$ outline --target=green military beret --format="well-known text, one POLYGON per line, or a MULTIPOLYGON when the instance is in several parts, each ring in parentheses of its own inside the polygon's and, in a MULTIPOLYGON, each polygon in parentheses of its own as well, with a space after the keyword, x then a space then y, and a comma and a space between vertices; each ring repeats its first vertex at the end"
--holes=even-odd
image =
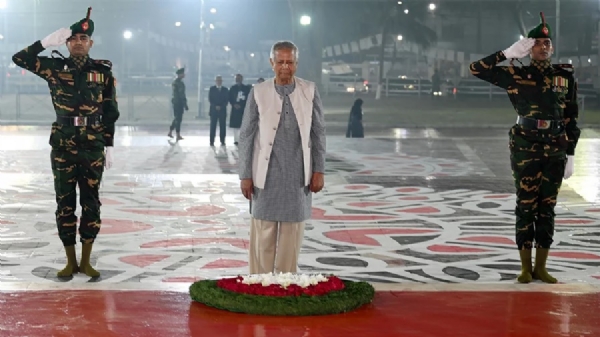
POLYGON ((541 23, 530 31, 529 32, 527 36, 529 38, 550 38, 551 40, 551 33, 550 28, 546 22, 544 15, 541 11, 540 14, 541 19, 541 23))
POLYGON ((86 18, 82 19, 79 21, 70 26, 73 35, 79 34, 83 34, 87 35, 91 37, 94 31, 94 22, 90 18, 91 10, 91 6, 88 10, 86 18))
POLYGON ((184 74, 185 72, 185 68, 181 68, 177 70, 176 73, 177 75, 184 74))

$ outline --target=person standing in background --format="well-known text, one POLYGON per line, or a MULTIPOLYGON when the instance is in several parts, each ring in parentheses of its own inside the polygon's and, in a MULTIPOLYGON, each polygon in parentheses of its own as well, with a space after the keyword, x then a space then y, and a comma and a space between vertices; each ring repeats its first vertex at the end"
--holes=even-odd
POLYGON ((214 142, 216 135, 216 127, 218 122, 220 129, 220 138, 221 146, 225 146, 226 129, 227 107, 229 100, 229 94, 228 89, 222 86, 222 77, 218 75, 215 79, 215 85, 209 89, 210 117, 210 146, 214 146, 214 142))
POLYGON ((250 86, 243 84, 243 77, 240 73, 235 76, 235 83, 229 90, 229 102, 231 106, 230 121, 230 128, 232 128, 234 133, 234 144, 238 145, 239 132, 242 122, 243 115, 247 100, 250 89, 250 86))
POLYGON ((346 138, 364 138, 363 115, 362 108, 363 100, 359 98, 355 100, 350 112, 348 125, 346 134, 346 138))
POLYGON ((177 78, 173 81, 172 86, 172 102, 174 115, 174 119, 170 127, 170 130, 168 134, 168 138, 173 138, 172 131, 175 130, 177 135, 176 141, 183 140, 180 133, 181 126, 184 110, 189 110, 185 91, 185 85, 182 78, 185 78, 185 69, 181 68, 176 71, 177 78))

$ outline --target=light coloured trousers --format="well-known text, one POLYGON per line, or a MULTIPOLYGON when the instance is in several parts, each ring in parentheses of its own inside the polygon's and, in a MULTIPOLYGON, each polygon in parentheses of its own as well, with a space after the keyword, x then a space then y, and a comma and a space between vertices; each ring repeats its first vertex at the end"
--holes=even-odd
POLYGON ((234 142, 237 143, 239 139, 240 129, 241 128, 233 128, 234 142))
POLYGON ((302 222, 282 222, 266 221, 252 218, 250 232, 249 263, 250 274, 260 274, 272 272, 276 273, 285 272, 297 273, 298 259, 302 244, 305 224, 302 222))

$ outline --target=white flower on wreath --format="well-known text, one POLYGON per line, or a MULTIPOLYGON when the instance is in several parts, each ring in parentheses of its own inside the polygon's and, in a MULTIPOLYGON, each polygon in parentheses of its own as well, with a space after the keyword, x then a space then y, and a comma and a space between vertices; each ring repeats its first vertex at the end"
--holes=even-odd
POLYGON ((275 284, 285 288, 289 287, 291 285, 296 285, 305 288, 322 282, 326 282, 330 279, 321 274, 304 274, 282 273, 277 274, 271 273, 266 274, 253 274, 242 276, 242 279, 237 281, 247 285, 260 284, 265 287, 275 284))

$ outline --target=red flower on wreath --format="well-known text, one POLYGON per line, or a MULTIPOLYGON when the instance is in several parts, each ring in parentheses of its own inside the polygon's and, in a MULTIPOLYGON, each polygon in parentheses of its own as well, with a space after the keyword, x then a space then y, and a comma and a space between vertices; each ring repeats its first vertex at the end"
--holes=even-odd
POLYGON ((304 288, 293 283, 285 288, 278 284, 272 284, 268 286, 264 286, 261 284, 246 284, 242 283, 243 278, 239 276, 234 278, 225 278, 217 281, 217 286, 225 290, 237 293, 264 296, 299 296, 303 295, 314 296, 321 296, 334 291, 338 291, 344 289, 344 284, 342 280, 334 276, 329 276, 327 281, 317 283, 316 285, 310 285, 304 288))

